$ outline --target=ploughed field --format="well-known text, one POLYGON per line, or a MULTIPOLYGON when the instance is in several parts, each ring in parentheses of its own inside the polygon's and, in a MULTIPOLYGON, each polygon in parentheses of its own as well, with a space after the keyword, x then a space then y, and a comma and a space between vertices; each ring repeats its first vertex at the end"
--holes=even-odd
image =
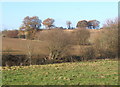
POLYGON ((3 85, 118 85, 118 61, 114 59, 100 59, 102 60, 86 61, 82 62, 66 63, 55 64, 41 65, 22 66, 21 66, 3 67, 2 76, 3 76, 2 81, 3 85))

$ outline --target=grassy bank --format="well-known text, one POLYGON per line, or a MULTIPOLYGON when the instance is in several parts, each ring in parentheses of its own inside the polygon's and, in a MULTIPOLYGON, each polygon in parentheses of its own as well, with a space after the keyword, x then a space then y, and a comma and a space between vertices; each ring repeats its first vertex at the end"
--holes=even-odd
POLYGON ((107 60, 103 60, 89 61, 84 62, 66 63, 56 64, 40 65, 24 66, 18 67, 20 66, 14 66, 10 68, 6 67, 3 67, 3 85, 117 85, 118 81, 118 61, 114 60, 113 60, 105 59, 107 60))

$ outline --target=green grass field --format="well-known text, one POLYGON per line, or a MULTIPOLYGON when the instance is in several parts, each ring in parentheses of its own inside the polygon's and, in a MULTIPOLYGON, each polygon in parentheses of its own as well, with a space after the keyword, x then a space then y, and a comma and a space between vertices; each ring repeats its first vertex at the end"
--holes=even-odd
POLYGON ((3 67, 3 85, 118 85, 118 62, 117 60, 113 60, 105 59, 107 60, 102 59, 104 60, 88 61, 80 62, 68 63, 52 64, 44 65, 40 65, 24 66, 18 67, 20 66, 15 66, 10 68, 6 67, 3 67))

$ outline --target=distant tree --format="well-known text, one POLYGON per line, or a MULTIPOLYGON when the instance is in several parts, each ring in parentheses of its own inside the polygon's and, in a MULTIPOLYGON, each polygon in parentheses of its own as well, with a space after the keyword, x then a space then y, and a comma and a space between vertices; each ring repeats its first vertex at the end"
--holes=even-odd
POLYGON ((88 28, 91 29, 95 29, 99 28, 99 26, 100 22, 96 20, 91 20, 89 21, 88 22, 88 28))
POLYGON ((69 30, 71 27, 70 25, 72 24, 71 21, 66 21, 66 23, 69 30))
POLYGON ((40 28, 41 24, 42 21, 38 18, 40 17, 35 16, 31 17, 28 16, 24 18, 22 26, 19 28, 22 29, 27 30, 32 29, 36 29, 36 30, 40 28))
POLYGON ((85 20, 81 20, 83 21, 79 21, 76 26, 76 27, 81 28, 85 28, 89 25, 87 25, 87 21, 85 20))
MULTIPOLYGON (((36 16, 30 17, 28 16, 24 18, 22 26, 20 27, 20 31, 24 31, 28 33, 30 35, 31 35, 35 33, 36 30, 40 29, 41 24, 41 20, 36 16), (32 34, 30 34, 30 33, 31 33, 32 34)), ((27 34, 27 36, 28 36, 28 35, 27 34)))
POLYGON ((63 29, 62 25, 60 28, 61 29, 63 29))
POLYGON ((50 28, 54 26, 53 24, 55 20, 51 18, 49 18, 45 19, 42 23, 44 26, 45 24, 45 27, 50 29, 50 28))

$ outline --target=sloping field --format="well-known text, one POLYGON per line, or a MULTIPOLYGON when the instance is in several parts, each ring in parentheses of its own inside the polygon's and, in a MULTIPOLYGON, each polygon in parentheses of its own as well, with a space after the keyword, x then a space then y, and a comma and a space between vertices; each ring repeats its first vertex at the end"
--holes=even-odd
MULTIPOLYGON (((38 52, 44 54, 48 53, 45 51, 44 52, 42 48, 42 50, 40 49, 44 46, 44 42, 40 41, 33 41, 22 39, 12 38, 8 38, 2 37, 2 47, 3 53, 7 53, 8 49, 10 52, 10 53, 15 54, 26 54, 24 53, 28 50, 27 47, 28 43, 31 43, 31 46, 35 46, 34 47, 35 52, 38 52)), ((95 36, 97 34, 101 31, 100 30, 90 29, 91 35, 90 39, 92 40, 95 36)), ((75 30, 70 30, 70 32, 74 31, 75 30)), ((77 48, 76 46, 75 48, 77 48)), ((68 31, 69 33, 69 30, 68 31)))
POLYGON ((15 66, 8 68, 10 67, 3 67, 3 85, 118 85, 118 61, 116 60, 112 60, 107 59, 103 60, 89 61, 84 62, 68 63, 55 64, 41 65, 23 66, 15 66))
POLYGON ((33 47, 34 45, 34 51, 35 49, 37 53, 38 48, 43 46, 43 42, 37 41, 32 41, 23 39, 11 38, 7 38, 3 37, 2 40, 2 47, 3 53, 8 53, 6 52, 10 51, 10 53, 15 54, 25 54, 25 52, 29 49, 27 48, 30 43, 30 47, 31 45, 33 47))

